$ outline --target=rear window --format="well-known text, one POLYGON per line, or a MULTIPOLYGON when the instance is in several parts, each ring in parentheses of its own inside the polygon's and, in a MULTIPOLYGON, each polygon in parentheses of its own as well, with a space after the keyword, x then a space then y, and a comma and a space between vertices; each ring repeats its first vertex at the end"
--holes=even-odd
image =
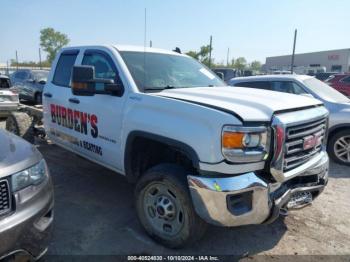
POLYGON ((0 78, 0 88, 7 88, 11 87, 10 80, 6 78, 0 78))
POLYGON ((55 73, 53 79, 53 83, 60 86, 69 87, 70 80, 71 78, 72 68, 74 65, 78 52, 70 52, 68 53, 62 53, 56 66, 55 73))

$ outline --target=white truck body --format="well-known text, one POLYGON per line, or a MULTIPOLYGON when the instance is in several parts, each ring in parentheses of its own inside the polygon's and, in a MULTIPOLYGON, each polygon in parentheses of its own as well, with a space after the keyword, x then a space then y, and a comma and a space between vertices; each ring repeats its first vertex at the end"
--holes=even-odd
MULTIPOLYGON (((217 225, 232 226, 262 223, 276 219, 281 208, 285 208, 291 200, 305 202, 299 191, 306 192, 308 202, 319 194, 327 182, 328 158, 324 148, 328 112, 319 101, 311 98, 261 90, 225 87, 223 83, 218 87, 210 86, 178 88, 148 92, 140 90, 138 82, 124 58, 125 52, 133 52, 137 54, 149 54, 166 55, 168 59, 182 57, 187 61, 188 57, 182 54, 151 48, 124 46, 82 46, 62 49, 54 62, 43 93, 44 123, 48 137, 60 146, 124 175, 131 181, 136 182, 145 171, 142 166, 152 167, 145 159, 151 157, 150 163, 158 164, 162 162, 155 156, 158 149, 162 154, 162 161, 177 162, 172 158, 167 158, 164 153, 172 150, 191 163, 187 168, 187 182, 195 212, 205 221, 217 225), (94 55, 103 57, 110 68, 106 75, 114 71, 123 87, 122 95, 99 93, 91 95, 74 95, 71 88, 75 83, 70 76, 73 66, 80 67, 94 55), (254 161, 243 161, 251 158, 256 152, 252 150, 238 152, 239 162, 231 161, 230 155, 236 157, 237 151, 224 149, 222 137, 227 127, 243 131, 247 129, 265 130, 267 137, 266 154, 254 161), (302 159, 289 157, 289 128, 294 128, 293 132, 298 133, 301 125, 305 125, 306 135, 292 145, 299 143, 304 144, 304 148, 297 148, 300 152, 302 159), (314 178, 309 186, 303 185, 302 190, 298 183, 304 184, 303 179, 294 180, 301 176, 314 178), (231 196, 240 196, 243 201, 236 210, 231 196), (70 68, 60 66, 61 56, 66 61, 70 63, 70 68), (62 75, 69 76, 69 80, 62 85, 62 78, 58 75, 62 70, 62 75), (147 152, 139 158, 143 165, 135 160, 140 152, 147 152), (294 161, 300 161, 292 167, 287 166, 294 161), (318 133, 307 129, 312 126, 318 133), (157 146, 157 150, 152 149, 153 144, 157 146)), ((199 66, 193 73, 212 81, 221 81, 209 70, 204 66, 199 66)), ((89 81, 77 87, 85 86, 89 81)), ((145 70, 147 59, 143 64, 145 70)))

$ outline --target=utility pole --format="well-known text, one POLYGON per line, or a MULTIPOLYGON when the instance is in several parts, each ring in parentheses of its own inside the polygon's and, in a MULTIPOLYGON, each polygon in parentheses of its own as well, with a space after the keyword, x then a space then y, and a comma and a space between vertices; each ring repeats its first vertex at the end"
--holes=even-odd
POLYGON ((294 36, 293 50, 291 64, 291 71, 292 75, 294 71, 294 65, 295 51, 296 43, 297 33, 297 29, 295 29, 294 36))
POLYGON ((9 75, 9 63, 7 59, 6 63, 7 67, 6 74, 9 75))
POLYGON ((16 49, 16 68, 18 71, 18 54, 16 49))
POLYGON ((152 47, 152 40, 150 40, 150 47, 152 47))
POLYGON ((227 65, 226 65, 228 68, 229 64, 229 47, 227 50, 227 65))
POLYGON ((208 48, 210 48, 209 52, 210 50, 209 55, 209 68, 211 68, 211 60, 212 46, 212 36, 210 36, 210 47, 208 48))
POLYGON ((41 54, 41 48, 39 48, 39 61, 40 69, 42 69, 42 65, 41 54))

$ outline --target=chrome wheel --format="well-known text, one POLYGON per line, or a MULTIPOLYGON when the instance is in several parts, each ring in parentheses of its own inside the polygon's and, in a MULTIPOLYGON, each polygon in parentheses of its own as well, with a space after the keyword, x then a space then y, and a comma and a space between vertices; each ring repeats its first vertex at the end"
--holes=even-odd
POLYGON ((342 136, 344 137, 340 137, 334 144, 334 152, 337 158, 344 162, 349 163, 350 163, 350 136, 342 136))
POLYGON ((184 214, 183 209, 180 202, 176 196, 175 192, 176 191, 169 186, 161 182, 154 182, 147 186, 144 196, 143 203, 144 211, 147 219, 155 231, 157 231, 162 234, 170 236, 174 236, 178 234, 181 230, 184 224, 184 214))

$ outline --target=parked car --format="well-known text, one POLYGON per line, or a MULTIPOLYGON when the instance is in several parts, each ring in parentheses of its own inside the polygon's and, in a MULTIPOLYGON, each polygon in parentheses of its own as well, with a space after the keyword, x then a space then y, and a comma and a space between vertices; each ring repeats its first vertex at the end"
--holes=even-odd
POLYGON ((18 94, 12 92, 11 90, 7 89, 0 89, 0 118, 5 117, 6 117, 12 112, 18 111, 17 110, 19 106, 19 99, 18 94))
MULTIPOLYGON (((152 48, 107 45, 103 46, 84 46, 64 48, 57 55, 43 93, 43 121, 37 117, 32 118, 44 123, 48 138, 58 145, 108 168, 124 175, 130 182, 135 183, 135 206, 139 220, 149 235, 168 247, 181 247, 197 240, 204 234, 207 223, 222 226, 237 226, 272 222, 288 209, 299 208, 311 203, 323 190, 328 180, 328 157, 325 150, 326 124, 328 120, 328 110, 316 99, 261 90, 250 91, 244 88, 230 88, 210 70, 193 58, 176 52, 152 48), (305 142, 291 146, 296 139, 305 142), (297 149, 299 156, 294 157, 297 149)), ((20 116, 16 114, 7 119, 16 123, 20 116)), ((28 111, 22 110, 20 117, 29 119, 28 111)), ((28 121, 28 128, 34 124, 28 121)), ((18 129, 17 134, 24 134, 18 129)))
POLYGON ((14 87, 13 90, 17 90, 20 99, 28 100, 37 104, 42 104, 42 94, 43 88, 46 83, 49 71, 45 70, 20 69, 14 72, 11 76, 11 81, 14 87))
POLYGON ((335 74, 339 74, 336 72, 318 72, 320 73, 316 73, 315 76, 318 80, 323 81, 325 81, 330 77, 335 74))
POLYGON ((8 76, 0 74, 0 90, 2 89, 6 89, 11 87, 12 86, 11 83, 10 78, 8 76))
POLYGON ((302 95, 308 95, 316 98, 323 102, 325 106, 330 112, 329 123, 328 152, 332 159, 341 164, 350 165, 350 99, 346 97, 334 89, 314 77, 302 75, 292 75, 280 76, 268 75, 266 76, 244 77, 232 79, 229 84, 233 86, 245 87, 270 90, 287 93, 302 95))
POLYGON ((0 139, 1 143, 0 152, 0 251, 0 262, 4 259, 12 259, 18 255, 27 257, 31 259, 38 259, 44 255, 47 250, 48 243, 53 217, 53 187, 46 163, 39 151, 32 145, 21 138, 0 128, 0 139))
POLYGON ((214 72, 218 75, 226 82, 233 78, 240 76, 240 72, 239 71, 232 68, 214 68, 213 71, 214 72), (220 75, 221 73, 222 75, 220 75), (223 76, 223 79, 222 77, 223 76))
POLYGON ((325 81, 325 82, 332 87, 346 96, 350 97, 350 74, 336 74, 331 76, 325 81))

